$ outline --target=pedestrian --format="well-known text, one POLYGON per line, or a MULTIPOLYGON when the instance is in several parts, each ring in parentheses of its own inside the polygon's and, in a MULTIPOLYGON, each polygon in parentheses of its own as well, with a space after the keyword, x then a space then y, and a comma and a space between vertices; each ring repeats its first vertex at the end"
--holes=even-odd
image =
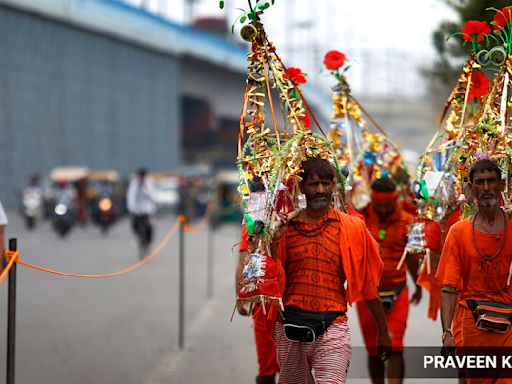
MULTIPOLYGON (((448 233, 443 250, 437 276, 442 281, 441 300, 442 341, 445 350, 456 347, 453 336, 452 323, 455 311, 459 311, 461 332, 460 347, 512 347, 512 331, 510 327, 510 318, 512 311, 512 294, 510 288, 512 252, 512 227, 509 216, 500 206, 500 200, 506 184, 502 178, 501 169, 494 160, 485 159, 475 162, 470 169, 468 185, 477 204, 477 211, 473 216, 455 223, 448 233)), ((495 383, 496 378, 482 379, 466 378, 467 383, 495 383)), ((487 374, 492 375, 491 369, 487 374)))
MULTIPOLYGON (((392 342, 392 353, 386 364, 379 357, 375 344, 376 328, 366 302, 357 302, 357 308, 360 326, 368 353, 368 364, 370 376, 373 383, 382 383, 386 376, 393 382, 402 382, 404 373, 403 344, 403 338, 406 330, 409 307, 409 300, 407 282, 407 269, 415 282, 417 281, 418 263, 418 257, 414 254, 407 254, 406 262, 397 269, 407 243, 407 228, 415 218, 404 210, 398 202, 398 193, 396 184, 388 176, 372 181, 371 188, 371 202, 363 211, 369 231, 378 243, 384 267, 378 286, 379 294, 384 306, 387 325, 392 342)), ((422 291, 420 286, 416 285, 414 293, 411 298, 411 303, 417 304, 421 299, 422 291)))
POLYGON ((331 207, 331 200, 336 187, 336 171, 329 161, 318 158, 310 158, 301 163, 301 181, 299 186, 306 199, 306 208, 290 221, 283 219, 283 223, 272 236, 271 254, 283 265, 286 278, 283 298, 284 308, 283 319, 276 322, 274 335, 276 342, 280 384, 345 383, 351 356, 350 331, 347 322, 347 305, 364 299, 375 320, 377 331, 374 342, 382 359, 386 359, 390 351, 391 343, 387 330, 383 308, 378 296, 377 287, 382 267, 377 245, 360 219, 345 214, 331 207))
POLYGON ((1 201, 0 202, 0 273, 2 272, 5 267, 6 263, 5 254, 5 228, 8 223, 7 217, 1 201))
POLYGON ((141 167, 137 172, 136 176, 131 179, 127 191, 127 208, 132 217, 132 229, 139 243, 139 256, 142 258, 148 252, 153 236, 153 227, 151 221, 151 216, 155 214, 156 210, 155 193, 155 189, 154 182, 147 175, 147 170, 141 167))

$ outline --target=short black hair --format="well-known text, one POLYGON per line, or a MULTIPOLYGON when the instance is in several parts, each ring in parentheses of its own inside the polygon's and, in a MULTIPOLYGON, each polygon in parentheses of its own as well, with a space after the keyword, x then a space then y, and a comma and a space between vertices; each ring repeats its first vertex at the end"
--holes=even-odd
POLYGON ((488 171, 495 172, 498 178, 501 179, 501 175, 502 173, 501 169, 497 163, 496 161, 489 159, 485 159, 477 161, 472 165, 472 166, 469 172, 469 176, 470 182, 473 182, 474 176, 476 172, 481 172, 488 171))
POLYGON ((137 172, 138 176, 142 178, 144 178, 145 177, 147 173, 147 169, 143 167, 142 167, 137 170, 137 172))
POLYGON ((371 184, 371 189, 376 192, 394 192, 397 188, 397 186, 395 182, 389 177, 383 177, 373 181, 371 184))
POLYGON ((325 179, 334 180, 336 177, 336 171, 333 165, 327 160, 317 157, 309 158, 301 163, 301 168, 303 171, 302 179, 305 180, 310 176, 314 174, 318 175, 319 179, 325 179))

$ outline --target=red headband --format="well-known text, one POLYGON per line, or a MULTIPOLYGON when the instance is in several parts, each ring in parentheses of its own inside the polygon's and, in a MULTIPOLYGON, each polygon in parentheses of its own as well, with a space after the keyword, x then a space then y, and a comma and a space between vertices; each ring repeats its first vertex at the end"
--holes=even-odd
POLYGON ((398 196, 398 192, 396 189, 395 191, 389 192, 380 192, 372 191, 371 194, 371 199, 378 202, 386 202, 390 201, 394 199, 398 196))

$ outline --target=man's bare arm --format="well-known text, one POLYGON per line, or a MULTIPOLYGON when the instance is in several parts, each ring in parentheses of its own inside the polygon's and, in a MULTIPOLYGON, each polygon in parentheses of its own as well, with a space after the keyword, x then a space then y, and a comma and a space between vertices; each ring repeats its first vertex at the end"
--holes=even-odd
POLYGON ((383 307, 380 299, 376 298, 371 300, 364 300, 367 306, 374 319, 377 329, 378 334, 377 337, 377 347, 379 355, 382 360, 386 360, 390 356, 392 348, 391 340, 388 333, 387 324, 385 315, 383 307))
POLYGON ((416 283, 418 279, 419 266, 418 255, 409 253, 406 258, 407 268, 412 278, 415 283, 415 291, 412 296, 410 302, 416 305, 419 303, 422 297, 422 288, 416 283))
POLYGON ((451 330, 452 321, 455 310, 456 303, 457 299, 457 292, 455 288, 449 286, 445 286, 441 291, 441 322, 443 330, 443 346, 448 347, 455 347, 451 330))

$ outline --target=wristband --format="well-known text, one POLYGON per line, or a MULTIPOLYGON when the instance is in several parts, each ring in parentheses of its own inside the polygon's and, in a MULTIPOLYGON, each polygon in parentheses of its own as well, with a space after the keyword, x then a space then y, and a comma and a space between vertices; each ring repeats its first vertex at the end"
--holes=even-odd
POLYGON ((445 329, 443 330, 442 339, 443 343, 445 339, 447 334, 449 333, 451 337, 452 336, 453 338, 453 334, 451 330, 452 329, 445 329))
POLYGON ((448 286, 445 286, 441 288, 441 292, 455 294, 459 294, 460 292, 460 291, 452 287, 448 286))

